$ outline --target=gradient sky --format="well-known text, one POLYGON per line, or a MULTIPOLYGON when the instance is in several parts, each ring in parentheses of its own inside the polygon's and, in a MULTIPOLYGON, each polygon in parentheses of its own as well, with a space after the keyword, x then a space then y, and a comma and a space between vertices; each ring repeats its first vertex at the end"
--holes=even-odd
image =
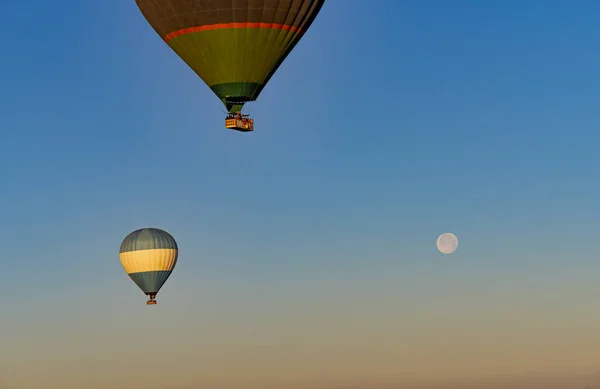
POLYGON ((4 3, 0 31, 4 39, 0 64, 0 245, 0 389, 126 389, 270 389, 537 388, 570 389, 592 382, 600 366, 599 237, 600 48, 599 1, 538 0, 473 1, 328 0, 312 27, 256 101, 245 107, 256 119, 256 131, 247 135, 223 129, 223 106, 201 80, 157 37, 132 1, 28 0, 4 3), (168 230, 180 244, 180 261, 151 308, 119 264, 118 249, 123 238, 134 229, 151 226, 168 230), (450 230, 460 238, 459 251, 444 257, 434 248, 437 235, 450 230))

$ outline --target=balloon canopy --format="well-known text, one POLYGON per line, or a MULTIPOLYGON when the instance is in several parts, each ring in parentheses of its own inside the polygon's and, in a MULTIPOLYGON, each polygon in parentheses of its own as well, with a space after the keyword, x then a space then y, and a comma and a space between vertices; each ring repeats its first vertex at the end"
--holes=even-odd
POLYGON ((120 260, 123 267, 126 272, 135 283, 146 295, 150 296, 149 304, 156 304, 154 298, 171 274, 177 262, 178 256, 178 247, 176 242, 172 236, 165 231, 154 228, 143 228, 135 231, 126 236, 120 247, 120 260))
POLYGON ((219 98, 231 113, 240 111, 246 102, 256 100, 267 83, 310 26, 326 0, 136 0, 137 5, 148 22, 181 59, 204 81, 219 98))

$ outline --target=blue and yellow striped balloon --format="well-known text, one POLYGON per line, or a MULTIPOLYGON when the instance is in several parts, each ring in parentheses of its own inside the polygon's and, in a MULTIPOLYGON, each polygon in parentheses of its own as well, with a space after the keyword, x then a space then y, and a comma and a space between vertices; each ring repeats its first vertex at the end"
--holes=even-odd
POLYGON ((177 262, 178 256, 178 249, 177 244, 173 237, 165 231, 153 228, 143 228, 135 231, 129 234, 123 241, 120 248, 120 260, 122 265, 126 272, 137 285, 150 299, 146 304, 151 305, 156 304, 155 297, 172 272, 177 262))

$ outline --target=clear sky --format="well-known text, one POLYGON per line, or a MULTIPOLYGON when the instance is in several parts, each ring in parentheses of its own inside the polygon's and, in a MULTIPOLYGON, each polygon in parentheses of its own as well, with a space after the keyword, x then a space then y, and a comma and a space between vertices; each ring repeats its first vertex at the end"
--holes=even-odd
POLYGON ((224 130, 222 104, 203 82, 164 44, 147 23, 133 1, 28 0, 3 3, 0 31, 4 37, 0 62, 0 264, 0 387, 11 389, 189 388, 222 389, 378 389, 479 387, 577 389, 594 380, 593 373, 600 368, 599 241, 600 48, 599 1, 540 0, 470 1, 328 0, 308 33, 281 67, 256 102, 245 107, 256 119, 256 132, 247 134, 224 130), (118 249, 123 238, 134 229, 151 226, 166 229, 180 244, 180 261, 151 308, 119 264, 118 249), (444 257, 434 248, 438 234, 455 232, 461 243, 457 253, 444 257))

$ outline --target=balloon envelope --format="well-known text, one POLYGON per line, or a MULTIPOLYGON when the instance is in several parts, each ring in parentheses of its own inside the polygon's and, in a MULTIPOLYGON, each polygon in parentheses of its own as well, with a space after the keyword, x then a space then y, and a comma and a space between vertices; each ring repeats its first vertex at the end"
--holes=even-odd
POLYGON ((230 112, 240 111, 245 102, 255 100, 271 77, 308 29, 326 0, 136 0, 137 5, 148 22, 159 35, 198 75, 222 101, 230 112))
POLYGON ((143 228, 135 231, 129 234, 123 241, 120 247, 120 261, 125 271, 136 284, 146 295, 150 296, 152 301, 171 274, 177 262, 178 254, 178 249, 177 244, 173 237, 165 231, 153 228, 143 228))

